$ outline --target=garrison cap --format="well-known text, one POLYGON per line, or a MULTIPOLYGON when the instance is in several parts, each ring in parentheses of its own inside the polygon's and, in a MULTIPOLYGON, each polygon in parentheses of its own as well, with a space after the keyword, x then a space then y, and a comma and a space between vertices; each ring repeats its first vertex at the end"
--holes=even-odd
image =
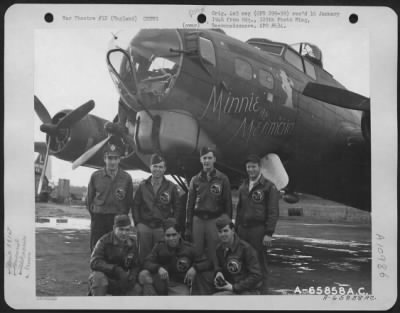
POLYGON ((210 147, 202 147, 200 150, 200 157, 210 152, 214 152, 213 153, 215 157, 216 152, 214 151, 216 150, 210 147))
POLYGON ((245 161, 245 164, 250 163, 248 162, 260 164, 261 160, 261 159, 258 155, 254 154, 249 154, 251 155, 248 155, 245 161))
POLYGON ((130 226, 131 224, 131 223, 130 219, 128 215, 124 215, 123 214, 119 215, 116 215, 114 219, 114 225, 115 227, 119 227, 130 226))
POLYGON ((216 219, 216 226, 219 231, 227 225, 233 224, 232 220, 230 219, 228 215, 224 214, 221 215, 221 216, 216 219))
POLYGON ((165 220, 164 219, 163 226, 164 231, 165 231, 170 228, 173 227, 177 231, 176 227, 177 227, 176 221, 177 220, 172 217, 170 217, 165 220))
POLYGON ((122 154, 122 150, 120 146, 113 143, 110 143, 106 145, 104 149, 104 154, 110 155, 121 156, 122 154))
POLYGON ((165 160, 161 155, 157 154, 153 154, 151 157, 150 163, 151 165, 156 164, 163 162, 167 163, 166 162, 165 160))

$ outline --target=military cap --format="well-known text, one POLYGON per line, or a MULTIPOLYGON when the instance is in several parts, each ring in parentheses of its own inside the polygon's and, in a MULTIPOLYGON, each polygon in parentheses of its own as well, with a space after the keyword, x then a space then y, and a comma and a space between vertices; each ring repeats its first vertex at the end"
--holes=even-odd
POLYGON ((116 215, 114 219, 114 226, 117 227, 121 227, 130 226, 131 224, 131 223, 130 219, 128 215, 120 214, 122 215, 116 215))
POLYGON ((104 149, 104 154, 110 155, 121 156, 122 154, 122 149, 117 145, 113 143, 110 143, 106 145, 104 149))
POLYGON ((216 219, 216 226, 219 231, 227 225, 233 224, 232 220, 231 219, 228 215, 224 214, 221 215, 221 216, 216 219))
POLYGON ((150 163, 151 165, 156 164, 158 164, 162 162, 165 162, 165 160, 161 155, 157 154, 153 154, 151 157, 150 163))
POLYGON ((210 147, 202 147, 200 150, 200 157, 210 152, 214 152, 213 153, 215 157, 215 149, 214 149, 210 147))
POLYGON ((248 155, 245 161, 245 164, 250 163, 248 162, 260 164, 261 160, 261 159, 258 155, 254 154, 249 154, 251 155, 248 155))
POLYGON ((177 224, 177 222, 175 218, 167 218, 167 219, 163 221, 163 230, 165 231, 172 227, 177 231, 179 232, 180 230, 177 224))

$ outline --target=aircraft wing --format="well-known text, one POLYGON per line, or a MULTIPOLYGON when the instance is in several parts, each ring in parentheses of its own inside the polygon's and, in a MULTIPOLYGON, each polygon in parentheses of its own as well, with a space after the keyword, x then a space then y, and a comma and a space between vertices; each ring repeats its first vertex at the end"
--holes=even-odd
POLYGON ((363 111, 368 112, 370 111, 370 99, 356 93, 343 89, 331 86, 310 82, 309 82, 303 90, 303 94, 305 95, 330 104, 344 108, 363 111))

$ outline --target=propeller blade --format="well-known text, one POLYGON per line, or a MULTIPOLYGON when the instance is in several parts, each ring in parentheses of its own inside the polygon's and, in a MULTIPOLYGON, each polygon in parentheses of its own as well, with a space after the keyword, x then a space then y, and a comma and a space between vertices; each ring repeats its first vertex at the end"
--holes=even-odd
POLYGON ((306 86, 303 91, 303 94, 309 97, 314 98, 321 101, 329 103, 336 106, 348 109, 358 110, 365 111, 370 111, 370 99, 358 94, 344 89, 310 82, 306 86))
POLYGON ((49 138, 48 142, 47 142, 45 158, 43 167, 41 175, 39 180, 37 194, 39 195, 42 189, 43 182, 46 171, 48 160, 49 153, 50 141, 51 139, 49 138))
POLYGON ((72 167, 72 169, 75 169, 80 166, 87 162, 90 158, 94 156, 105 144, 110 140, 111 136, 108 136, 108 137, 101 141, 91 148, 84 153, 77 159, 73 162, 72 167))
POLYGON ((80 120, 84 117, 94 108, 95 104, 93 100, 90 100, 82 105, 76 109, 67 114, 63 119, 61 119, 57 125, 57 130, 64 128, 68 128, 80 120))
POLYGON ((36 113, 40 119, 44 124, 51 124, 52 122, 51 117, 45 106, 43 104, 39 99, 38 97, 34 96, 34 108, 36 113))

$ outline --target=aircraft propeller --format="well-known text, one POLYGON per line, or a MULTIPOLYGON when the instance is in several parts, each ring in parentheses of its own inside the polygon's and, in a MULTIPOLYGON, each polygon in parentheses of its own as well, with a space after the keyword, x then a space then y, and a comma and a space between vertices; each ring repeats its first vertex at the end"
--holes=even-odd
POLYGON ((118 136, 126 140, 128 140, 128 144, 130 144, 135 150, 135 144, 131 142, 129 142, 130 138, 125 134, 125 130, 123 126, 117 122, 118 123, 114 123, 108 122, 103 126, 108 134, 106 138, 99 142, 81 155, 81 156, 72 163, 72 169, 75 169, 85 163, 91 158, 111 139, 113 135, 118 136))
POLYGON ((98 150, 99 150, 110 140, 111 136, 109 134, 106 138, 95 145, 88 150, 72 163, 72 169, 75 169, 81 165, 87 162, 92 156, 96 154, 98 150))
MULTIPOLYGON (((141 153, 137 150, 136 145, 132 137, 128 133, 127 128, 117 121, 113 123, 109 122, 104 125, 104 127, 108 135, 107 137, 85 152, 77 159, 72 163, 72 169, 75 169, 85 163, 91 158, 100 150, 101 150, 106 143, 114 136, 121 138, 131 147, 137 156, 141 159, 144 164, 149 164, 148 157, 141 153)), ((132 73, 132 78, 135 85, 135 90, 137 90, 135 99, 140 107, 144 108, 143 109, 154 122, 155 118, 151 113, 146 105, 143 103, 140 91, 140 88, 138 88, 138 79, 137 81, 135 66, 131 65, 132 73)), ((130 108, 120 98, 120 106, 121 106, 130 108)), ((110 54, 113 50, 108 53, 107 57, 108 59, 110 54)), ((115 70, 112 66, 110 67, 115 70)))
POLYGON ((86 116, 94 107, 95 105, 93 100, 88 101, 76 109, 70 112, 61 119, 58 123, 54 124, 48 111, 44 105, 39 99, 38 97, 34 96, 34 107, 35 111, 39 118, 43 123, 40 127, 40 130, 48 135, 48 137, 46 140, 46 150, 44 164, 40 179, 38 184, 38 188, 37 193, 39 194, 41 191, 44 178, 47 166, 49 154, 51 139, 59 134, 63 128, 64 129, 69 128, 86 116))
POLYGON ((357 110, 368 112, 370 111, 370 99, 356 93, 343 89, 331 86, 310 82, 309 82, 303 90, 303 94, 321 101, 329 103, 336 106, 348 109, 357 110))

